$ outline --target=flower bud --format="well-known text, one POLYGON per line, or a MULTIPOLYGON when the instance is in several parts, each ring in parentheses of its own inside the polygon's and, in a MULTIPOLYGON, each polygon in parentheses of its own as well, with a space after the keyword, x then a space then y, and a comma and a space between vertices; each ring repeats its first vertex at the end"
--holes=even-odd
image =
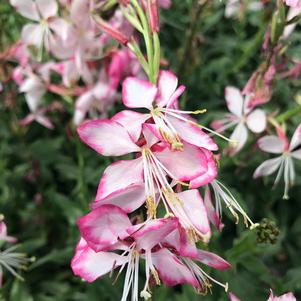
POLYGON ((147 3, 147 9, 149 18, 150 28, 152 32, 159 32, 159 22, 158 11, 158 7, 157 0, 148 0, 147 3))

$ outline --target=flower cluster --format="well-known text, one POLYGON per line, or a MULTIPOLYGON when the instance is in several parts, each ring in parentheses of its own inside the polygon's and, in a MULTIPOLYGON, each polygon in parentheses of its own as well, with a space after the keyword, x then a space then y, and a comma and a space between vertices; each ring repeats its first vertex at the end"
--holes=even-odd
MULTIPOLYGON (((56 0, 45 1, 41 0, 11 0, 10 2, 21 15, 32 22, 23 27, 20 41, 9 50, 6 60, 18 63, 13 72, 12 77, 19 87, 19 92, 24 93, 30 113, 22 120, 21 124, 26 125, 35 120, 44 126, 51 129, 55 126, 47 115, 54 110, 69 110, 73 115, 73 120, 76 126, 88 117, 97 118, 106 118, 108 112, 119 98, 118 87, 123 78, 130 75, 139 75, 140 67, 135 57, 129 49, 120 49, 112 41, 106 33, 100 32, 99 27, 89 13, 101 5, 88 0, 61 1, 58 4, 56 0), (51 93, 57 96, 60 101, 47 101, 46 93, 51 93)), ((124 29, 129 35, 134 30, 123 16, 120 10, 116 10, 107 22, 124 29)))
POLYGON ((188 112, 178 109, 178 98, 185 88, 183 86, 177 87, 177 77, 169 71, 160 71, 157 86, 145 80, 129 77, 123 83, 122 92, 124 105, 129 108, 143 108, 148 112, 144 113, 128 110, 121 111, 108 120, 95 120, 84 123, 78 129, 79 136, 84 142, 100 154, 107 156, 120 156, 132 153, 135 159, 118 161, 107 167, 100 181, 96 197, 92 205, 92 212, 80 219, 78 223, 82 237, 72 262, 73 271, 87 281, 93 281, 116 267, 121 266, 121 271, 127 264, 127 269, 122 300, 126 300, 129 290, 133 288, 133 299, 137 300, 139 260, 144 258, 146 267, 146 281, 140 296, 150 296, 150 277, 169 286, 184 283, 190 284, 203 293, 210 286, 208 280, 212 278, 194 262, 198 261, 215 268, 224 269, 230 266, 227 262, 212 253, 198 249, 195 244, 199 241, 208 242, 211 235, 207 208, 197 188, 213 182, 217 174, 216 163, 212 152, 218 149, 214 142, 188 114, 193 112, 188 112), (137 213, 130 221, 126 214, 137 213), (122 251, 115 254, 116 249, 122 251))
POLYGON ((206 110, 186 111, 180 109, 179 100, 185 89, 184 85, 179 85, 175 74, 167 70, 160 70, 160 47, 158 35, 158 11, 157 2, 152 0, 142 1, 120 1, 121 12, 136 30, 142 34, 148 55, 144 56, 134 37, 128 38, 121 29, 106 22, 98 15, 93 14, 93 17, 104 31, 129 48, 136 56, 147 76, 148 80, 132 76, 127 77, 122 84, 122 101, 126 109, 117 113, 109 119, 95 119, 81 124, 77 130, 82 141, 99 154, 105 156, 120 156, 131 155, 132 159, 123 159, 113 163, 106 168, 99 183, 95 199, 91 206, 92 211, 78 220, 81 237, 71 264, 74 273, 90 283, 119 267, 118 275, 126 269, 122 299, 126 301, 131 290, 132 300, 138 300, 140 291, 140 296, 145 299, 150 299, 152 286, 162 282, 166 285, 190 284, 197 292, 204 293, 211 287, 211 281, 227 289, 228 285, 219 282, 211 277, 198 263, 222 270, 229 268, 230 264, 218 256, 199 247, 201 242, 208 244, 212 234, 210 222, 220 231, 223 227, 221 217, 223 202, 238 222, 241 213, 247 226, 256 227, 232 194, 217 178, 218 147, 211 136, 213 131, 198 123, 192 115, 205 113, 206 110), (145 272, 145 284, 141 289, 138 282, 140 262, 144 260, 145 272), (199 188, 205 193, 203 200, 199 188))
MULTIPOLYGON (((258 107, 271 101, 273 94, 273 84, 277 78, 297 78, 300 74, 300 62, 297 60, 286 55, 286 50, 289 45, 287 41, 295 28, 301 9, 297 1, 284 1, 288 5, 292 7, 285 14, 285 8, 283 2, 278 2, 270 24, 264 36, 262 51, 263 61, 251 76, 242 91, 235 87, 231 86, 226 87, 225 92, 226 103, 229 111, 223 118, 212 122, 212 126, 219 134, 233 127, 235 127, 230 137, 230 143, 228 149, 223 153, 233 156, 240 152, 246 144, 248 140, 249 132, 255 133, 257 139, 259 134, 266 133, 267 135, 258 139, 256 148, 268 153, 283 154, 279 157, 265 161, 254 171, 254 178, 269 175, 278 171, 275 182, 275 186, 283 176, 285 186, 284 191, 283 198, 288 198, 288 192, 290 187, 294 184, 295 176, 294 160, 301 160, 300 147, 301 143, 300 132, 301 123, 299 124, 292 137, 291 143, 289 143, 287 138, 285 121, 291 117, 300 113, 300 105, 290 110, 279 115, 276 108, 273 112, 258 107), (270 134, 276 130, 277 136, 270 134)), ((227 3, 234 5, 235 1, 227 3)))

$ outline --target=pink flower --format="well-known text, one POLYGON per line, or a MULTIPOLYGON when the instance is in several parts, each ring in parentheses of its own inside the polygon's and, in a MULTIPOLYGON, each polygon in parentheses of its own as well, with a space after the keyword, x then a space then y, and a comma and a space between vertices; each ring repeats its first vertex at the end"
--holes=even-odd
POLYGON ((235 129, 229 139, 233 141, 231 145, 231 154, 233 155, 237 153, 242 149, 246 142, 248 137, 248 129, 255 133, 259 133, 263 131, 266 127, 266 115, 264 111, 260 109, 253 110, 248 107, 249 96, 243 97, 241 93, 237 88, 228 86, 225 90, 225 97, 228 108, 230 112, 224 119, 219 121, 225 126, 219 128, 218 131, 221 131, 229 128, 235 125, 235 129))
POLYGON ((132 212, 138 208, 145 202, 148 210, 148 215, 152 218, 156 216, 156 209, 161 198, 167 214, 177 216, 184 227, 194 232, 197 236, 207 240, 211 236, 206 211, 201 198, 197 190, 191 190, 176 194, 173 190, 174 184, 169 182, 167 177, 173 179, 175 183, 193 180, 205 174, 208 170, 208 158, 203 150, 187 143, 183 142, 183 151, 172 152, 166 145, 159 143, 153 132, 155 130, 154 125, 146 124, 142 126, 143 137, 141 146, 137 145, 124 127, 112 120, 99 120, 83 123, 78 129, 78 133, 83 141, 102 155, 123 155, 129 153, 136 153, 136 159, 116 162, 109 166, 105 171, 99 185, 94 207, 106 203, 118 205, 128 212, 132 212))
POLYGON ((25 93, 25 97, 26 101, 31 113, 21 122, 26 125, 35 120, 42 125, 52 130, 53 126, 49 119, 45 117, 42 107, 41 109, 41 104, 42 98, 46 92, 46 87, 44 82, 34 73, 30 73, 26 79, 22 83, 19 88, 19 91, 25 93))
POLYGON ((66 39, 67 34, 69 26, 65 20, 57 17, 58 6, 56 0, 50 0, 46 1, 42 0, 10 0, 11 5, 15 7, 18 12, 23 16, 38 23, 25 25, 22 31, 22 38, 25 43, 29 45, 34 45, 40 48, 45 44, 46 49, 50 49, 51 44, 53 43, 56 38, 66 39))
POLYGON ((198 261, 206 265, 222 270, 230 267, 229 263, 212 253, 194 248, 192 253, 181 253, 182 248, 185 241, 178 236, 178 223, 176 218, 167 218, 147 221, 137 225, 132 225, 124 212, 120 208, 110 205, 104 205, 80 219, 78 223, 80 227, 82 238, 77 247, 71 265, 74 273, 89 282, 93 282, 99 277, 120 266, 119 275, 127 265, 123 294, 121 300, 125 301, 132 287, 132 300, 138 300, 138 277, 140 260, 145 260, 145 269, 146 281, 140 296, 147 299, 151 296, 150 285, 151 275, 159 285, 162 280, 165 285, 172 286, 186 283, 191 285, 198 290, 204 291, 208 285, 208 279, 226 287, 212 278, 198 265, 193 261, 198 261))
MULTIPOLYGON (((137 119, 137 127, 141 130, 141 124, 150 118, 152 118, 162 141, 164 141, 170 145, 173 150, 181 150, 183 146, 183 141, 209 150, 218 150, 217 146, 209 136, 202 131, 202 127, 189 117, 185 117, 189 114, 197 114, 204 111, 182 111, 177 109, 177 100, 186 88, 183 86, 177 87, 178 83, 177 77, 172 73, 168 71, 161 71, 159 76, 158 87, 147 81, 131 77, 127 78, 123 83, 122 96, 124 105, 130 108, 145 108, 150 112, 142 114, 138 124, 137 112, 122 111, 115 118, 116 121, 127 127, 127 121, 130 115, 133 114, 133 119, 137 119)), ((131 128, 129 131, 135 140, 139 137, 139 133, 135 127, 135 133, 132 133, 131 128)))
POLYGON ((287 6, 291 6, 292 7, 297 8, 301 7, 301 1, 299 0, 284 0, 284 1, 287 6))
POLYGON ((116 90, 112 89, 107 83, 100 81, 86 91, 76 100, 74 117, 73 120, 76 125, 80 124, 85 118, 88 112, 93 117, 97 118, 101 117, 105 118, 107 117, 107 113, 109 109, 113 104, 116 97, 116 90))
POLYGON ((0 217, 1 218, 0 225, 0 241, 3 241, 11 243, 16 243, 17 241, 17 239, 16 238, 9 235, 7 235, 7 227, 4 221, 2 220, 4 219, 3 215, 1 216, 0 217))
POLYGON ((273 291, 271 289, 270 291, 270 295, 268 300, 266 301, 297 301, 296 297, 290 292, 282 295, 278 297, 273 295, 273 291))
MULTIPOLYGON (((296 297, 290 292, 282 295, 278 297, 273 295, 273 291, 271 289, 270 291, 270 295, 267 301, 297 301, 296 297)), ((229 293, 230 300, 233 301, 240 301, 240 300, 235 294, 231 293, 229 293)))
POLYGON ((277 177, 276 175, 275 186, 278 182, 283 174, 285 185, 284 195, 283 198, 288 198, 288 193, 289 187, 293 185, 295 179, 295 175, 294 164, 293 159, 301 160, 301 151, 300 147, 301 143, 301 123, 297 128, 294 133, 290 143, 282 128, 277 128, 277 132, 278 136, 271 135, 262 137, 258 141, 258 146, 262 151, 274 154, 280 154, 282 156, 271 159, 264 161, 255 171, 253 176, 255 178, 272 174, 278 170, 277 177))
MULTIPOLYGON (((152 274, 159 285, 160 280, 154 264, 153 249, 171 232, 177 227, 177 219, 173 218, 153 220, 140 225, 132 226, 125 213, 120 208, 110 205, 106 205, 100 207, 80 220, 79 224, 83 237, 76 248, 76 252, 71 264, 74 274, 79 276, 89 282, 93 282, 99 277, 111 271, 115 268, 121 266, 119 273, 127 266, 123 293, 121 300, 125 301, 132 287, 132 300, 138 300, 138 284, 139 262, 143 258, 146 263, 145 271, 146 279, 145 286, 141 294, 142 296, 150 294, 149 281, 152 274), (121 256, 113 251, 122 250, 121 256)), ((187 268, 183 267, 180 263, 174 261, 174 265, 177 271, 182 273, 178 276, 178 284, 183 283, 193 283, 194 279, 187 268)))

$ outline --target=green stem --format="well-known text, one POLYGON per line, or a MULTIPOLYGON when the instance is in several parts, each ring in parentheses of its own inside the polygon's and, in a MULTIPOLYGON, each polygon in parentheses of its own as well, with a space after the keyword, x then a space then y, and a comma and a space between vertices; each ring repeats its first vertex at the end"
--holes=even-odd
POLYGON ((160 40, 157 32, 153 33, 153 37, 154 51, 154 79, 155 83, 157 82, 158 74, 159 74, 160 64, 161 51, 160 46, 160 40))
POLYGON ((301 115, 301 106, 297 106, 299 107, 296 107, 278 116, 276 119, 279 123, 282 123, 293 117, 297 115, 301 115))
POLYGON ((135 41, 128 43, 128 45, 129 49, 135 54, 141 65, 144 70, 148 76, 149 78, 149 66, 142 53, 139 47, 135 41))
POLYGON ((156 84, 156 81, 154 73, 154 61, 153 63, 154 58, 154 54, 152 41, 152 37, 149 26, 147 18, 142 9, 137 1, 138 0, 133 0, 131 1, 135 8, 137 12, 141 22, 143 30, 143 36, 145 43, 148 61, 149 69, 149 79, 152 83, 156 84))

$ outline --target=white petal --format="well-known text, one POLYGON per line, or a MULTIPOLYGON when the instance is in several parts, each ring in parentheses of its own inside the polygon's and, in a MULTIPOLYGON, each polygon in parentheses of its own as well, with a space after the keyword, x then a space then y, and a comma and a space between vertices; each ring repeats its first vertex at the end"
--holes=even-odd
POLYGON ((248 115, 247 120, 247 125, 250 130, 255 133, 260 133, 264 131, 266 127, 266 115, 264 111, 259 109, 257 109, 248 115))
POLYGON ((145 80, 140 79, 133 77, 129 77, 123 82, 122 93, 122 98, 124 105, 130 108, 145 108, 152 109, 152 104, 154 100, 158 90, 156 86, 145 80))
POLYGON ((43 41, 43 37, 44 31, 42 26, 33 24, 28 24, 23 27, 21 36, 23 41, 28 45, 34 45, 38 47, 41 47, 43 41))
POLYGON ((285 149, 285 144, 283 140, 276 136, 270 135, 269 136, 265 136, 259 139, 258 141, 258 145, 261 150, 265 152, 279 154, 279 153, 283 153, 285 149))
POLYGON ((35 0, 37 4, 38 9, 42 16, 45 20, 56 15, 57 14, 58 6, 56 1, 54 0, 35 0))
POLYGON ((301 143, 301 124, 299 124, 299 125, 295 131, 291 140, 289 149, 292 150, 299 146, 301 143))
POLYGON ((40 18, 35 4, 32 0, 10 0, 10 4, 23 16, 27 18, 35 21, 39 21, 40 18))
POLYGON ((230 112, 239 117, 241 117, 243 112, 243 97, 239 89, 229 86, 225 88, 225 97, 228 108, 230 112))
POLYGON ((248 134, 247 128, 245 126, 243 122, 240 122, 235 128, 230 138, 233 142, 231 142, 231 146, 232 154, 234 154, 240 151, 245 144, 247 140, 248 134))
POLYGON ((262 176, 264 176, 269 175, 275 172, 279 167, 281 163, 282 159, 282 157, 279 157, 271 159, 265 161, 259 166, 257 168, 254 173, 253 177, 256 178, 262 176))

